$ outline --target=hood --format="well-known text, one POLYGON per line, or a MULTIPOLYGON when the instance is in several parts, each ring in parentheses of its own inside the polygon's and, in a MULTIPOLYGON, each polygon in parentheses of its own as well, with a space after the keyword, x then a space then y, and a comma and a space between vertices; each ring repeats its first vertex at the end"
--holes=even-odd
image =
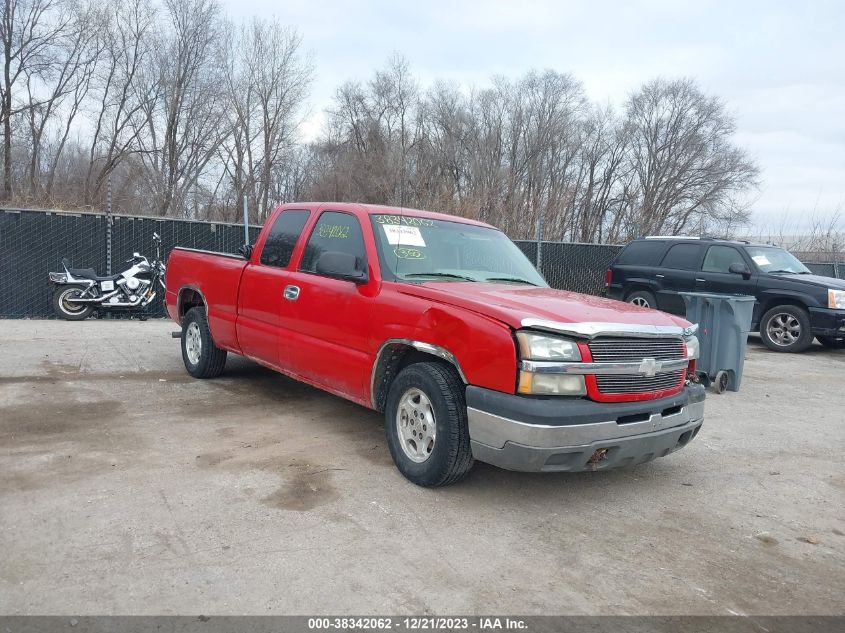
POLYGON ((845 280, 817 275, 811 274, 785 274, 769 273, 770 276, 801 283, 805 283, 838 290, 845 290, 845 280))
POLYGON ((537 319, 568 323, 595 322, 634 325, 649 325, 686 327, 690 325, 685 319, 662 312, 600 297, 547 288, 520 285, 474 282, 443 282, 438 281, 419 284, 402 284, 401 293, 467 309, 497 319, 516 329, 521 328, 523 319, 537 319))

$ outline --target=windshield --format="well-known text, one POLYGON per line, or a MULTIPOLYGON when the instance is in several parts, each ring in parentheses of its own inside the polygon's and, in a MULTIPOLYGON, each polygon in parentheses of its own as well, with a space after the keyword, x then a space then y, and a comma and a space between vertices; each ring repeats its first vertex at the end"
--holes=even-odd
POLYGON ((776 247, 763 247, 749 246, 746 250, 751 257, 755 264, 762 272, 771 273, 779 272, 784 273, 807 274, 812 272, 797 259, 794 255, 783 249, 776 247))
POLYGON ((371 215, 380 262, 386 277, 406 281, 469 281, 524 284, 547 287, 546 283, 520 249, 502 233, 496 229, 457 222, 430 219, 410 215, 371 215))

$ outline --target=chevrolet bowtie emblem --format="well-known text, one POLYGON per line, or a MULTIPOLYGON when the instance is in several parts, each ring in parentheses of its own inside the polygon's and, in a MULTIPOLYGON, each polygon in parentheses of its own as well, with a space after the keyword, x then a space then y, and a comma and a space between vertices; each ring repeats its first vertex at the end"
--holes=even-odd
POLYGON ((641 362, 639 368, 639 373, 646 377, 653 377, 662 369, 662 362, 652 358, 644 358, 641 362))

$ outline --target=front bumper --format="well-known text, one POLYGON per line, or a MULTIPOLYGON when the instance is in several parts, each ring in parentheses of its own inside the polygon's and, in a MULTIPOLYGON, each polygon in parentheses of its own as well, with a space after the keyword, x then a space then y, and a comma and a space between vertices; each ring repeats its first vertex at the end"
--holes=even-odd
POLYGON ((809 309, 812 332, 815 335, 838 337, 845 337, 845 310, 812 307, 809 309))
POLYGON ((567 471, 602 470, 639 464, 668 454, 683 447, 696 436, 704 420, 704 387, 690 384, 678 395, 651 401, 619 403, 599 403, 587 400, 539 399, 500 393, 472 386, 467 388, 468 423, 472 449, 474 458, 509 470, 528 471, 567 471))

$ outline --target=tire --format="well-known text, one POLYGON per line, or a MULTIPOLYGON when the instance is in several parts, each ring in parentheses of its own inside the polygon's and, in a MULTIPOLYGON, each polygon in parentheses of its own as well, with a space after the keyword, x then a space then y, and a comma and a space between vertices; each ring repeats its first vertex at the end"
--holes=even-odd
POLYGON ((385 407, 385 430, 387 442, 393 460, 400 472, 413 483, 425 487, 445 486, 458 482, 469 473, 474 463, 470 445, 466 410, 464 385, 454 368, 439 362, 421 362, 409 365, 398 374, 390 386, 385 407), (421 443, 417 437, 424 438, 421 443), (432 415, 434 424, 430 424, 432 415))
POLYGON ((831 349, 845 349, 845 337, 816 336, 816 338, 822 346, 831 349))
POLYGON ((212 339, 204 307, 194 307, 188 311, 183 320, 181 340, 182 357, 186 369, 191 376, 202 379, 218 377, 225 367, 227 352, 217 347, 212 339))
POLYGON ((86 319, 95 311, 95 307, 90 304, 75 304, 80 307, 75 310, 71 307, 74 305, 66 302, 67 297, 80 294, 86 289, 82 286, 74 285, 62 285, 57 287, 53 293, 52 304, 55 313, 60 318, 71 321, 78 321, 86 319))
POLYGON ((773 307, 764 314, 761 320, 760 335, 763 342, 770 350, 785 353, 796 353, 803 352, 811 345, 813 338, 809 316, 806 310, 794 305, 783 305, 773 307))
POLYGON ((626 302, 646 308, 657 309, 657 304, 655 295, 651 292, 647 290, 635 290, 626 296, 626 302))

